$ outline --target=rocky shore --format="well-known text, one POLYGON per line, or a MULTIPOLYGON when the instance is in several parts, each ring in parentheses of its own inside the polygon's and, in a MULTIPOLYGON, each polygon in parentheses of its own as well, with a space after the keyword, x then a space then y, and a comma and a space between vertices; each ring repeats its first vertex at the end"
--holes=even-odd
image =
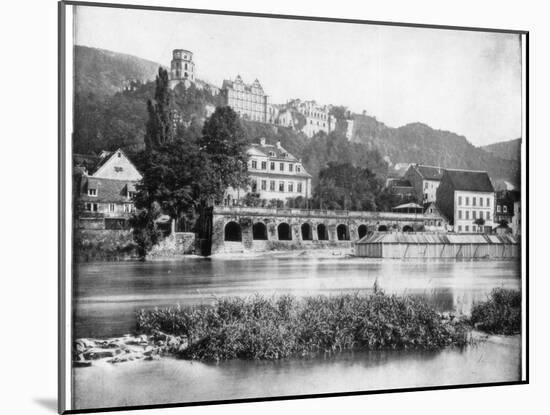
POLYGON ((157 360, 166 355, 173 355, 184 351, 188 346, 188 340, 186 336, 175 336, 164 333, 160 331, 155 331, 150 335, 143 334, 138 336, 124 335, 126 336, 107 339, 95 339, 85 338, 77 339, 73 345, 73 367, 88 367, 95 363, 104 362, 115 364, 138 360, 157 360))

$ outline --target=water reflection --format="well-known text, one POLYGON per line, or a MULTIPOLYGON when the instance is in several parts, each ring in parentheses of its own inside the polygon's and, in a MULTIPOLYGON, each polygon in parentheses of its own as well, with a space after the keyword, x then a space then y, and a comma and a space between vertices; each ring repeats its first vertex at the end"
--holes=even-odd
POLYGON ((348 258, 265 258, 232 260, 191 258, 181 261, 88 263, 79 265, 75 276, 73 318, 76 337, 104 337, 124 334, 134 329, 134 312, 141 308, 179 304, 186 305, 213 302, 217 297, 231 295, 245 296, 260 293, 267 295, 291 293, 299 296, 321 294, 328 295, 343 292, 371 292, 375 281, 388 293, 417 295, 424 298, 438 310, 469 313, 473 302, 483 300, 493 287, 520 288, 520 272, 519 263, 515 261, 458 260, 387 260, 348 258))

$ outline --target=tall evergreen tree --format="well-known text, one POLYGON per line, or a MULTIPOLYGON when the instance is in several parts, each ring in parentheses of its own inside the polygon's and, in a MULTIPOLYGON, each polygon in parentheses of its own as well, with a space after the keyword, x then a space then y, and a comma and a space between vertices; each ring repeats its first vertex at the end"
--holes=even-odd
POLYGON ((172 118, 173 101, 171 91, 169 87, 169 82, 168 73, 164 68, 160 68, 156 80, 156 86, 154 100, 149 99, 147 102, 148 120, 146 126, 145 144, 147 149, 150 150, 173 141, 175 134, 172 118))

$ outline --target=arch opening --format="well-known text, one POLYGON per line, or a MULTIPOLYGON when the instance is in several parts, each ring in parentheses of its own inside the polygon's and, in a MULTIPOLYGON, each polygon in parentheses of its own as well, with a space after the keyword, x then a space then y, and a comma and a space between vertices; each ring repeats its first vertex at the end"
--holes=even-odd
POLYGON ((309 223, 305 223, 301 225, 301 230, 302 240, 307 241, 313 240, 311 227, 309 223))
POLYGON ((387 232, 388 230, 388 229, 386 225, 381 225, 378 227, 378 231, 381 232, 387 232))
POLYGON ((367 226, 364 224, 363 224, 358 227, 358 235, 359 239, 361 239, 365 236, 367 235, 367 226))
POLYGON ((289 224, 285 223, 280 223, 277 228, 278 236, 278 240, 281 241, 288 241, 292 240, 291 228, 289 224))
POLYGON ((317 226, 318 240, 328 240, 328 233, 325 225, 324 224, 320 224, 317 226))
POLYGON ((343 224, 341 224, 337 226, 337 236, 338 240, 349 240, 349 231, 347 226, 343 224))
POLYGON ((258 222, 253 224, 253 229, 252 227, 253 235, 253 240, 266 240, 268 239, 267 232, 267 228, 265 224, 261 222, 258 222))
POLYGON ((230 242, 238 242, 242 241, 242 239, 241 226, 237 223, 233 221, 230 222, 229 222, 225 225, 224 236, 224 240, 230 242))
POLYGON ((402 232, 413 232, 413 228, 411 226, 407 225, 406 225, 402 228, 402 232))

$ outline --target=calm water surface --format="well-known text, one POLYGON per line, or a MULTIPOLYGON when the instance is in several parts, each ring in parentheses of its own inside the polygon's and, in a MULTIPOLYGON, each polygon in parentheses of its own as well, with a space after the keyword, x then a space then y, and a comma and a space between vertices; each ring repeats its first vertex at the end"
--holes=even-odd
POLYGON ((371 292, 375 281, 388 293, 420 295, 424 297, 440 311, 452 311, 468 313, 474 301, 484 300, 493 287, 520 288, 520 270, 518 262, 478 260, 472 261, 440 260, 383 260, 344 258, 327 259, 294 257, 290 258, 262 258, 233 260, 192 258, 180 261, 87 263, 78 266, 75 281, 74 329, 76 337, 101 337, 116 336, 132 332, 135 328, 135 313, 138 309, 180 304, 185 305, 213 302, 217 296, 245 296, 257 293, 268 295, 291 293, 299 296, 317 294, 334 294, 342 292, 371 292))
MULTIPOLYGON (((74 328, 77 337, 99 337, 118 336, 135 330, 135 310, 165 305, 211 303, 219 296, 244 296, 260 293, 267 295, 291 293, 299 296, 317 294, 334 294, 342 292, 371 292, 375 280, 388 293, 421 295, 439 310, 468 313, 474 301, 484 300, 493 287, 520 288, 520 264, 511 261, 385 260, 342 258, 321 259, 296 257, 228 260, 191 258, 182 261, 148 262, 87 263, 79 266, 75 280, 74 328)), ((74 406, 79 409, 119 406, 219 400, 305 394, 345 392, 408 387, 515 381, 521 377, 521 337, 492 336, 488 341, 461 349, 449 348, 438 352, 394 351, 354 352, 314 358, 261 362, 236 360, 212 364, 167 358, 151 362, 133 362, 116 365, 105 363, 73 370, 74 406)))

